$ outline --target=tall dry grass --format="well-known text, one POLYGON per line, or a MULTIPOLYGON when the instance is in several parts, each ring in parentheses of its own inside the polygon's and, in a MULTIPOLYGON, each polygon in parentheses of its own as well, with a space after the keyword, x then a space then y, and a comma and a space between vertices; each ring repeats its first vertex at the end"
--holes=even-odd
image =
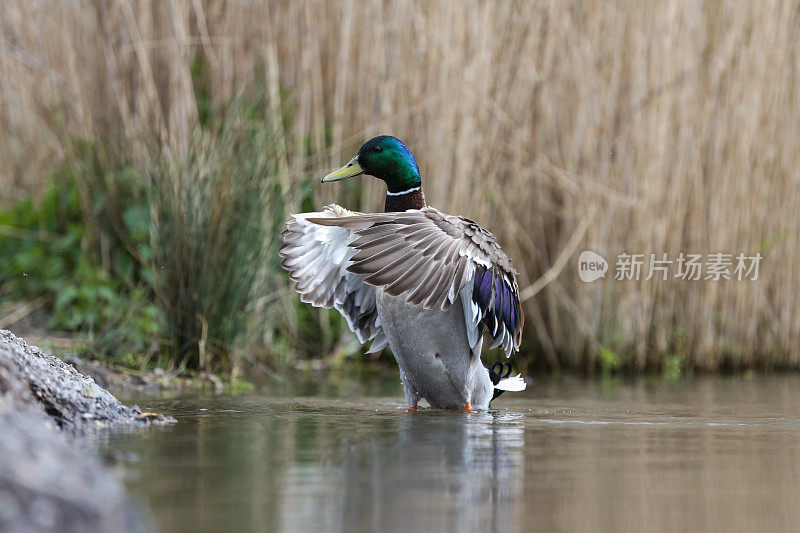
MULTIPOLYGON (((545 365, 592 368, 602 347, 616 353, 634 369, 658 368, 669 353, 703 369, 758 365, 800 367, 799 247, 800 163, 800 2, 447 2, 386 1, 228 2, 217 1, 127 2, 6 2, 0 12, 0 182, 6 199, 37 191, 47 169, 70 156, 70 140, 79 137, 115 141, 126 158, 156 138, 176 146, 187 141, 198 118, 197 83, 210 99, 205 112, 220 114, 238 91, 263 93, 286 127, 279 148, 279 178, 289 185, 309 173, 321 174, 345 161, 362 140, 379 133, 392 133, 407 141, 420 162, 429 203, 477 219, 495 231, 516 262, 526 302, 528 348, 545 365), (667 281, 582 283, 576 279, 576 254, 587 247, 612 259, 620 252, 763 252, 758 282, 667 281), (192 70, 199 62, 205 66, 200 77, 192 70)), ((365 195, 345 197, 349 207, 375 210, 381 207, 382 184, 364 179, 365 195)), ((337 187, 319 187, 314 203, 319 207, 340 193, 337 187)))

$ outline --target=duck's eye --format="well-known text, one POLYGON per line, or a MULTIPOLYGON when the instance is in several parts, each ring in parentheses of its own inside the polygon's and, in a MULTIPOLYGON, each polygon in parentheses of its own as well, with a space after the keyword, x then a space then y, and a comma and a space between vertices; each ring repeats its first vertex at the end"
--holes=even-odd
POLYGON ((380 152, 382 151, 382 147, 380 145, 376 145, 374 148, 375 153, 376 152, 380 152))

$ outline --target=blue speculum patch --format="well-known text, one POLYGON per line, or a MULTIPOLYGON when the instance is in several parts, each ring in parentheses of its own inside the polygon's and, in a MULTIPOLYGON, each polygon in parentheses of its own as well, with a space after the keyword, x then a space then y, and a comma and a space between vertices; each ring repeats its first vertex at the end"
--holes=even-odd
POLYGON ((494 276, 492 270, 479 265, 476 269, 474 280, 472 300, 480 307, 484 322, 493 334, 500 323, 513 335, 519 322, 519 303, 512 289, 504 280, 502 276, 494 276), (493 294, 494 294, 494 303, 490 306, 493 294))

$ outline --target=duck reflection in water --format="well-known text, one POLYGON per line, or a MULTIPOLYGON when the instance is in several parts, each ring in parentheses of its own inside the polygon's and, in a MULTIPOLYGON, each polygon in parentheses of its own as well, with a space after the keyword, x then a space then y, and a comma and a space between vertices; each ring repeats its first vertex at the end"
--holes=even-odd
POLYGON ((394 430, 370 438, 354 440, 346 456, 310 476, 308 471, 286 477, 300 483, 286 492, 292 496, 284 501, 283 516, 303 517, 301 527, 323 528, 327 531, 503 531, 509 528, 508 519, 516 514, 522 489, 524 432, 522 415, 496 411, 454 417, 451 413, 427 411, 400 417, 394 430))

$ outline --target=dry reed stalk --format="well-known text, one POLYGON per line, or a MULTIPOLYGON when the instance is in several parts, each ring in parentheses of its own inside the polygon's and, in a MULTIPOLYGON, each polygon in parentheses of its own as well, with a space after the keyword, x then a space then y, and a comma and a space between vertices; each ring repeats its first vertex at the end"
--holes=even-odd
MULTIPOLYGON (((204 82, 216 114, 241 90, 268 95, 274 113, 283 114, 281 181, 290 184, 309 174, 319 175, 344 161, 364 138, 390 132, 408 141, 421 164, 429 202, 448 211, 467 214, 495 230, 521 272, 522 287, 528 287, 553 266, 589 210, 599 209, 578 248, 595 250, 612 260, 619 252, 763 252, 759 282, 602 282, 586 285, 577 280, 574 255, 561 273, 528 303, 530 346, 554 365, 593 368, 600 345, 617 352, 638 369, 659 367, 663 354, 678 353, 700 368, 760 365, 799 367, 800 307, 797 303, 800 217, 800 38, 797 33, 799 2, 423 2, 336 2, 329 0, 302 2, 61 2, 6 2, 0 12, 0 182, 6 199, 37 191, 47 170, 69 156, 71 138, 118 139, 132 151, 160 135, 180 144, 198 118, 190 68, 197 59, 209 65, 204 82)), ((364 195, 356 206, 353 185, 317 189, 315 205, 338 199, 352 208, 380 209, 382 185, 364 179, 364 195)))

